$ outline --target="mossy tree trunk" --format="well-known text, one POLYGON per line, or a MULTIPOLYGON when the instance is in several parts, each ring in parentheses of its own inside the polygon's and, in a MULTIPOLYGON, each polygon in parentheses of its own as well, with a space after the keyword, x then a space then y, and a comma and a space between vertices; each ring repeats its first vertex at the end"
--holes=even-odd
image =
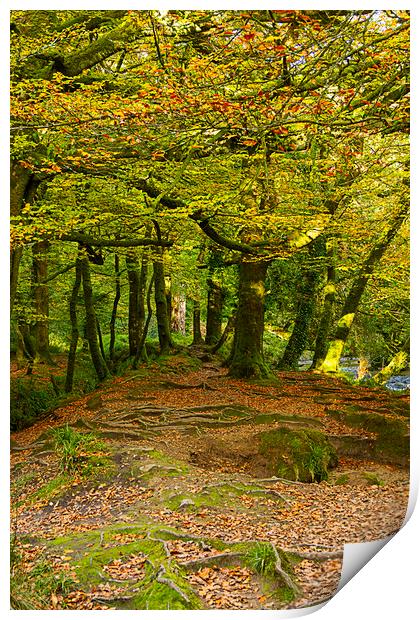
POLYGON ((211 348, 211 353, 216 353, 226 342, 228 338, 234 329, 235 322, 236 316, 236 309, 230 316, 221 336, 217 343, 211 348))
MULTIPOLYGON (((33 201, 39 183, 31 172, 16 161, 12 161, 10 168, 10 217, 18 217, 24 204, 33 201)), ((18 284, 20 264, 23 252, 23 246, 16 246, 11 249, 10 258, 10 311, 12 312, 14 305, 18 284)))
POLYGON ((324 287, 324 299, 322 311, 318 326, 315 344, 313 361, 310 370, 318 369, 326 355, 327 352, 328 338, 333 320, 336 294, 336 272, 334 264, 334 257, 335 253, 334 242, 329 240, 326 245, 328 265, 327 268, 326 281, 324 287))
POLYGON ((134 356, 136 354, 142 327, 139 320, 139 307, 140 285, 138 258, 133 252, 129 252, 126 257, 127 276, 129 288, 128 309, 128 328, 129 352, 130 356, 134 356))
POLYGON ((159 259, 154 261, 153 264, 155 299, 156 314, 160 351, 161 354, 167 354, 173 346, 170 330, 170 324, 168 311, 164 269, 163 262, 163 255, 159 259))
POLYGON ((132 369, 137 369, 140 358, 147 362, 147 353, 145 345, 147 335, 151 319, 153 314, 151 300, 151 295, 155 277, 153 274, 150 280, 148 288, 146 297, 147 313, 146 318, 144 323, 143 332, 140 341, 138 350, 132 365, 132 369))
POLYGON ((121 296, 120 264, 119 258, 118 254, 114 254, 114 259, 115 288, 115 293, 110 321, 110 331, 109 354, 109 358, 112 363, 114 359, 115 341, 115 328, 118 306, 121 296))
POLYGON ((265 281, 268 265, 268 261, 250 262, 244 262, 240 263, 239 276, 238 304, 235 325, 233 348, 229 363, 229 376, 241 378, 269 378, 271 374, 264 361, 263 346, 264 319, 265 281))
POLYGON ((389 363, 377 373, 373 377, 374 383, 382 384, 386 383, 391 377, 399 372, 407 366, 408 358, 408 354, 405 350, 400 350, 394 355, 389 363))
POLYGON ((49 288, 46 282, 48 275, 48 255, 49 241, 41 241, 33 245, 32 250, 32 297, 34 313, 36 318, 31 328, 31 334, 35 348, 35 355, 37 360, 49 363, 53 362, 49 348, 49 288))
POLYGON ((208 290, 207 303, 206 335, 205 342, 208 345, 215 345, 221 337, 222 330, 223 308, 225 293, 221 284, 211 275, 207 281, 208 290))
POLYGON ((373 272, 391 242, 397 233, 406 216, 407 209, 403 208, 395 218, 389 229, 381 236, 379 240, 374 246, 365 260, 349 291, 339 318, 333 338, 329 344, 326 355, 319 367, 320 372, 337 372, 339 367, 339 363, 346 341, 351 329, 360 301, 373 272))
POLYGON ((201 306, 199 300, 193 299, 193 338, 192 345, 200 345, 204 343, 204 340, 202 336, 201 329, 201 306))
POLYGON ((69 312, 71 328, 71 333, 70 344, 67 363, 65 386, 65 392, 70 393, 73 388, 73 384, 77 346, 79 337, 77 315, 77 303, 81 280, 82 275, 80 259, 77 259, 75 269, 75 279, 69 303, 69 312))
POLYGON ((300 357, 307 346, 309 330, 315 310, 317 297, 317 286, 320 275, 320 268, 315 259, 325 256, 325 241, 322 237, 318 237, 315 241, 310 250, 310 257, 316 261, 307 269, 303 273, 298 289, 298 303, 296 313, 296 317, 293 329, 282 358, 277 366, 284 370, 297 370, 300 357))
POLYGON ((87 258, 80 259, 83 287, 85 309, 86 321, 86 335, 93 364, 99 381, 104 380, 108 375, 108 371, 106 363, 102 356, 98 341, 97 319, 94 307, 91 278, 89 262, 87 258))

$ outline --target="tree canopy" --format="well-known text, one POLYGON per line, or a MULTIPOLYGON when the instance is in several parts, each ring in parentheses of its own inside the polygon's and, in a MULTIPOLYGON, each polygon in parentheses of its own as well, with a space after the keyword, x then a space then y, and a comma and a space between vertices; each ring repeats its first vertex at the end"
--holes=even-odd
MULTIPOLYGON (((165 297, 164 279, 171 276, 173 287, 191 300, 204 301, 212 280, 226 283, 231 307, 238 305, 233 350, 241 338, 241 325, 251 304, 260 324, 251 338, 261 356, 265 309, 279 326, 290 319, 305 296, 290 278, 290 269, 313 284, 307 285, 318 297, 301 340, 308 348, 329 290, 324 287, 328 267, 335 270, 336 312, 361 277, 365 311, 381 323, 382 315, 403 317, 406 326, 408 247, 407 225, 409 164, 409 15, 407 11, 337 10, 203 10, 15 11, 11 13, 11 127, 12 305, 16 300, 15 325, 52 319, 40 300, 33 311, 34 291, 52 294, 56 282, 63 288, 58 299, 69 298, 72 285, 68 277, 77 260, 85 261, 85 283, 90 280, 86 268, 95 267, 91 301, 104 320, 111 302, 111 279, 122 275, 118 259, 127 260, 128 288, 123 286, 123 303, 139 284, 141 303, 146 304, 149 263, 155 265, 154 280, 157 316, 159 299, 165 297), (288 310, 265 291, 266 272, 287 302, 288 310), (49 261, 50 276, 28 268, 30 248, 38 264, 49 261), (262 273, 252 278, 250 270, 259 268, 262 273), (261 297, 254 307, 254 292, 261 297)), ((254 352, 243 375, 263 373, 264 361, 254 364, 254 352)), ((99 337, 93 330, 90 343, 99 337)))

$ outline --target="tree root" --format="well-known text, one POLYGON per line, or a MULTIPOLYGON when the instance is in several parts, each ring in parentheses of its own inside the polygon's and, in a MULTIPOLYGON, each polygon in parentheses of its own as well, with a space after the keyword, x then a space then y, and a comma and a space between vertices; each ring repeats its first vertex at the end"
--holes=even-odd
MULTIPOLYGON (((261 494, 266 495, 271 495, 282 501, 290 507, 293 505, 282 494, 277 491, 273 489, 254 488, 249 490, 237 486, 227 481, 224 482, 209 484, 202 487, 201 491, 210 488, 227 486, 243 494, 252 494, 257 495, 261 494)), ((244 487, 253 486, 249 483, 242 483, 244 487)))
POLYGON ((276 547, 274 543, 270 543, 275 557, 275 564, 274 569, 276 574, 282 579, 286 586, 293 590, 296 594, 299 592, 299 588, 291 578, 287 572, 282 568, 281 559, 276 547))
POLYGON ((215 564, 218 566, 223 566, 231 564, 233 562, 237 562, 243 559, 246 553, 242 552, 225 552, 227 553, 222 553, 195 559, 196 560, 190 560, 183 562, 178 562, 179 565, 188 570, 194 570, 199 569, 203 567, 215 564))
POLYGON ((161 543, 163 547, 167 558, 169 558, 171 557, 171 553, 168 547, 167 542, 165 539, 157 538, 150 536, 150 532, 147 533, 147 538, 150 540, 161 543))
POLYGON ((343 559, 343 551, 319 552, 303 552, 291 550, 286 550, 284 551, 297 556, 302 559, 314 560, 319 561, 324 561, 332 559, 343 559))
POLYGON ((191 605, 191 601, 183 591, 172 580, 167 577, 161 576, 166 572, 165 567, 161 565, 156 576, 156 581, 169 587, 175 591, 188 605, 191 605))
POLYGON ((163 386, 175 389, 201 389, 215 391, 219 391, 219 389, 209 385, 208 383, 204 381, 198 384, 192 385, 194 384, 182 384, 168 380, 166 381, 162 381, 161 384, 163 386))
POLYGON ((274 477, 274 476, 270 478, 254 479, 253 482, 257 484, 262 483, 266 484, 273 483, 281 482, 287 484, 301 485, 308 484, 299 481, 295 481, 279 477, 274 477))

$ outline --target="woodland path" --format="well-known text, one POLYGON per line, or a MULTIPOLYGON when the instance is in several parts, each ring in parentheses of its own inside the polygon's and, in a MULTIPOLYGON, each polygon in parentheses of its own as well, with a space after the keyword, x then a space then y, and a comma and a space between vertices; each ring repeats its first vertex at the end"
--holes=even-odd
POLYGON ((24 560, 29 566, 40 557, 48 557, 55 570, 74 576, 74 587, 65 595, 54 596, 47 607, 76 609, 145 608, 277 609, 312 605, 332 597, 340 579, 343 543, 376 540, 399 530, 405 515, 410 485, 406 457, 398 454, 396 459, 369 458, 377 435, 368 424, 348 424, 339 412, 348 409, 371 421, 377 416, 399 424, 407 423, 409 397, 390 394, 383 390, 350 386, 339 380, 308 373, 279 373, 279 385, 264 385, 232 379, 211 359, 192 371, 188 361, 179 356, 167 361, 164 367, 155 364, 110 381, 94 393, 57 410, 37 424, 12 436, 12 522, 24 560), (268 462, 261 458, 256 441, 258 433, 285 425, 289 428, 318 428, 337 446, 339 461, 326 482, 306 483, 274 478, 268 462), (112 467, 102 475, 87 478, 78 474, 62 482, 58 458, 48 441, 48 428, 67 424, 84 432, 95 431, 105 442, 112 467), (244 561, 258 540, 271 545, 278 557, 273 579, 262 577, 244 561))

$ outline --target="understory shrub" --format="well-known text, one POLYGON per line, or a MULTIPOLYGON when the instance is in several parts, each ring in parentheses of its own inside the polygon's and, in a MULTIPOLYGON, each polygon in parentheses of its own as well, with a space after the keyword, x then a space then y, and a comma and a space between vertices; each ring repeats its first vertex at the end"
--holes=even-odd
POLYGON ((12 432, 21 430, 33 424, 39 416, 55 406, 57 402, 57 397, 51 384, 46 383, 41 385, 32 379, 20 378, 11 381, 10 394, 10 427, 12 432))

